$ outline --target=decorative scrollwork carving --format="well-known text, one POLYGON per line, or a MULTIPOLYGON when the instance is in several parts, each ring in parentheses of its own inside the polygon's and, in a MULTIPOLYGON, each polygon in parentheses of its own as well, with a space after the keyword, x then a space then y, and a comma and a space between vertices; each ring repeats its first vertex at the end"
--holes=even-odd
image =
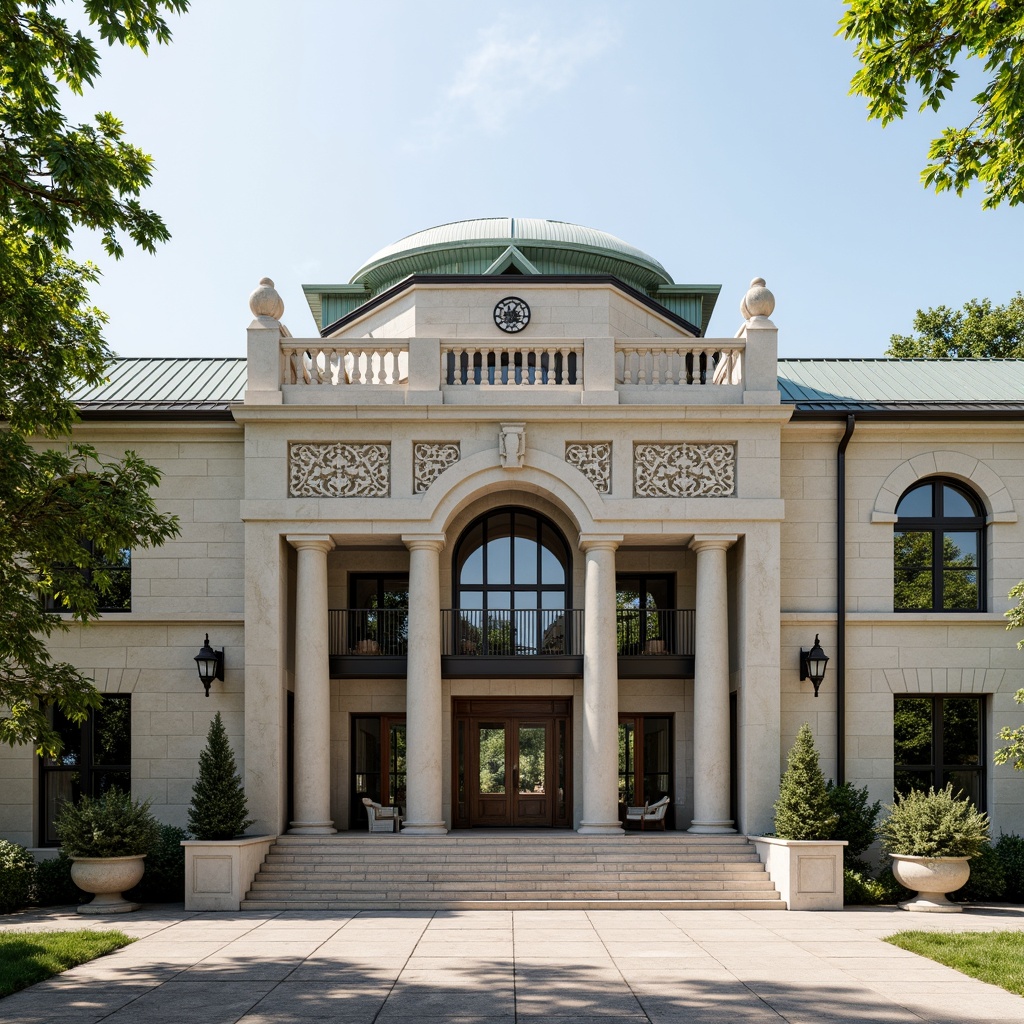
POLYGON ((413 489, 414 493, 423 493, 447 469, 456 464, 460 459, 460 444, 456 442, 422 442, 414 444, 413 450, 414 460, 414 478, 413 489))
POLYGON ((289 497, 388 497, 390 493, 390 444, 382 443, 351 444, 347 443, 307 443, 298 442, 289 444, 289 497))
POLYGON ((502 467, 506 469, 522 469, 526 452, 526 423, 502 423, 500 427, 498 443, 499 457, 502 467))
POLYGON ((735 491, 735 445, 731 443, 635 443, 634 448, 634 496, 641 497, 710 497, 733 495, 735 491))
POLYGON ((565 448, 565 461, 579 470, 594 486, 600 493, 609 493, 611 489, 611 456, 612 446, 611 442, 567 442, 565 448))

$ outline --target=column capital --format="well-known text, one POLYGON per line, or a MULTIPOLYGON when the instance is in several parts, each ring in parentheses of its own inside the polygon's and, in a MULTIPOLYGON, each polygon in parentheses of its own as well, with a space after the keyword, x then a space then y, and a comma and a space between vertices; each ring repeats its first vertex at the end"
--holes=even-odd
POLYGON ((442 551, 445 545, 446 537, 443 533, 437 534, 402 534, 401 539, 410 551, 421 549, 432 550, 438 552, 442 551))
POLYGON ((587 534, 581 533, 579 536, 579 548, 585 552, 592 550, 609 550, 614 551, 621 545, 624 540, 624 535, 615 535, 587 534))
POLYGON ((703 550, 728 550, 738 539, 738 535, 724 535, 698 534, 693 536, 688 546, 693 550, 699 552, 703 550))
POLYGON ((290 545, 297 550, 308 549, 320 550, 326 553, 334 549, 335 543, 331 535, 321 534, 288 534, 285 538, 290 545))

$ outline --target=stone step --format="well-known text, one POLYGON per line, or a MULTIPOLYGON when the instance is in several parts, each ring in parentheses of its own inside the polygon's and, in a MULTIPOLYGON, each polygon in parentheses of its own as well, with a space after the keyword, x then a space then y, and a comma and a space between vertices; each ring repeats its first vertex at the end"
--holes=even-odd
POLYGON ((372 889, 401 887, 404 891, 442 891, 457 892, 468 887, 481 890, 515 889, 522 892, 565 891, 569 882, 574 889, 618 888, 622 887, 681 890, 754 889, 767 887, 764 875, 747 878, 696 879, 671 877, 662 879, 633 877, 624 871, 610 878, 596 878, 585 876, 569 876, 558 879, 519 880, 502 877, 472 877, 449 879, 427 876, 420 878, 397 879, 393 878, 323 879, 316 877, 277 879, 258 877, 254 880, 251 891, 345 889, 356 892, 372 889))
POLYGON ((244 899, 240 909, 255 911, 317 911, 368 910, 428 911, 447 910, 709 910, 786 910, 786 905, 773 890, 762 899, 749 898, 750 894, 733 899, 692 899, 638 898, 632 895, 619 898, 537 900, 516 898, 502 899, 495 898, 447 900, 440 902, 398 898, 357 900, 347 896, 341 899, 244 899))

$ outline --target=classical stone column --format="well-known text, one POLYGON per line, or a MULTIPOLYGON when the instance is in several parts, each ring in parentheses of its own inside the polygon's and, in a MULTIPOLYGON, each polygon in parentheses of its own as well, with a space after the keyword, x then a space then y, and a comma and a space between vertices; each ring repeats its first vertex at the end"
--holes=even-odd
POLYGON ((727 550, 737 540, 736 536, 711 536, 697 535, 689 545, 697 553, 696 591, 694 717, 693 725, 694 787, 694 817, 688 831, 692 833, 723 833, 735 831, 730 813, 729 637, 727 591, 727 550))
POLYGON ((288 535, 287 540, 297 551, 295 643, 294 724, 294 820, 290 822, 289 833, 318 835, 336 833, 330 815, 330 710, 329 641, 327 594, 327 554, 335 546, 332 537, 324 535, 288 535))
POLYGON ((583 804, 579 834, 619 834, 623 832, 618 816, 618 671, 616 642, 615 553, 623 538, 619 537, 580 537, 580 547, 585 553, 585 605, 583 691, 582 780, 583 804))
POLYGON ((402 538, 410 551, 407 689, 406 708, 407 803, 402 833, 416 835, 442 835, 448 831, 442 813, 442 720, 440 598, 439 554, 445 544, 442 536, 413 536, 402 538))

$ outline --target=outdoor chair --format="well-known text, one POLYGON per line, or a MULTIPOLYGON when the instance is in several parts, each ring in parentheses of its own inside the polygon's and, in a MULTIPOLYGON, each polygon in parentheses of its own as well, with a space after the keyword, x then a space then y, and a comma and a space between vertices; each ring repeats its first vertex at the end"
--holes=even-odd
POLYGON ((368 798, 363 798, 362 802, 366 808, 368 820, 368 829, 370 833, 379 832, 392 833, 401 830, 401 818, 398 807, 384 806, 368 798))
POLYGON ((646 803, 642 806, 626 807, 626 822, 639 822, 641 830, 645 830, 647 823, 656 823, 661 830, 665 830, 665 818, 670 799, 668 794, 652 804, 646 803))

